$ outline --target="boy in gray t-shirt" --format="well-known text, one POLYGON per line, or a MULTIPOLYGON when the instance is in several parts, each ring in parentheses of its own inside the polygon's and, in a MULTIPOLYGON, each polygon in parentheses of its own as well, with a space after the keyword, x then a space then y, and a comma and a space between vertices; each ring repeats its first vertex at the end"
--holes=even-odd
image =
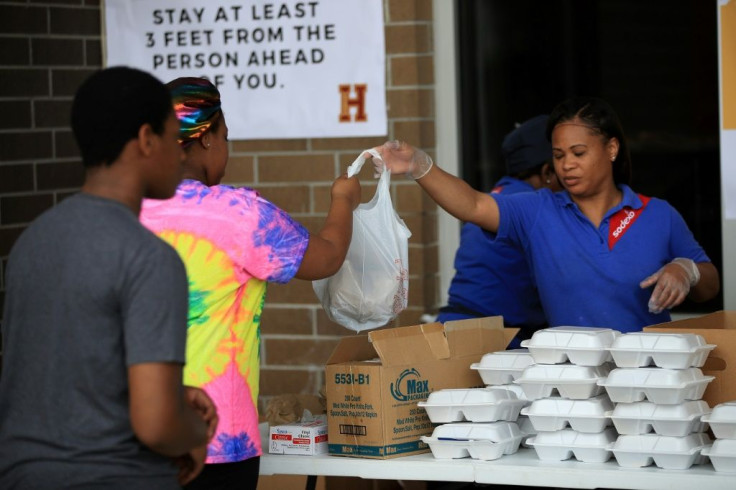
POLYGON ((169 198, 180 180, 182 155, 177 141, 178 127, 167 89, 151 75, 128 68, 111 68, 94 74, 79 89, 72 108, 72 125, 87 171, 82 193, 74 195, 37 218, 15 243, 8 260, 3 323, 3 369, 0 378, 0 488, 38 489, 53 488, 179 488, 202 469, 207 443, 217 425, 216 410, 208 396, 199 389, 182 386, 187 314, 187 281, 184 267, 175 251, 137 222, 142 197, 169 198))

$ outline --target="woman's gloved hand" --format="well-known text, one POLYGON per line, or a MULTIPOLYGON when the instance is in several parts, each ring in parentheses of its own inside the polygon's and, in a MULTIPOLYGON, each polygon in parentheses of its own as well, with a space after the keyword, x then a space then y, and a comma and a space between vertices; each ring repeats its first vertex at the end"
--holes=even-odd
POLYGON ((427 174, 433 165, 432 159, 425 152, 414 147, 404 142, 395 140, 387 142, 380 146, 375 148, 382 157, 373 159, 376 174, 380 175, 384 168, 388 168, 392 174, 404 174, 416 180, 421 178, 427 174))
POLYGON ((693 260, 685 258, 676 258, 640 283, 640 288, 647 288, 656 284, 648 303, 649 312, 657 314, 665 309, 669 309, 682 303, 689 293, 691 286, 697 284, 700 279, 700 271, 693 260))

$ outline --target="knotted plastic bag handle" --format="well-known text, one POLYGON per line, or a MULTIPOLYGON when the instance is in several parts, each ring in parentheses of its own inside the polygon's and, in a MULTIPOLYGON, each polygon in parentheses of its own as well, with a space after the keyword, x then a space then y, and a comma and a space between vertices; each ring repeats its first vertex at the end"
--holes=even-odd
MULTIPOLYGON (((348 178, 352 177, 358 173, 361 169, 366 160, 368 155, 372 156, 380 161, 382 161, 381 155, 377 150, 373 149, 367 149, 360 153, 360 154, 348 168, 347 171, 347 176, 348 178)), ((378 175, 375 176, 378 177, 378 175)))

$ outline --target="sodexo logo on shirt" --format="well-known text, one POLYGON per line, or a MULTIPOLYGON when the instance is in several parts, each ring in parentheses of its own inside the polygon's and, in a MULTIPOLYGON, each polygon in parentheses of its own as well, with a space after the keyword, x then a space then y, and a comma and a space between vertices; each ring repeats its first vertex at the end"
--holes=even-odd
POLYGON ((613 236, 617 239, 619 236, 629 224, 635 217, 636 215, 634 211, 629 210, 626 214, 626 216, 621 222, 618 226, 613 232, 613 236))
POLYGON ((617 241, 622 238, 645 209, 650 200, 649 197, 639 194, 638 196, 642 203, 641 207, 637 209, 633 209, 627 206, 617 211, 611 218, 609 222, 609 231, 608 242, 609 250, 612 250, 617 241))
POLYGON ((414 368, 403 370, 396 380, 390 384, 390 392, 394 399, 401 401, 421 400, 425 399, 430 391, 428 384, 428 380, 422 380, 419 372, 414 368))

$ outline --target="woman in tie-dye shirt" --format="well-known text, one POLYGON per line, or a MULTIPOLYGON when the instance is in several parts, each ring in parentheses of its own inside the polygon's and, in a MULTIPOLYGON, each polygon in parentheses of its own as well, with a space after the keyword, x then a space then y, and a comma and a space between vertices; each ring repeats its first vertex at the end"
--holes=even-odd
POLYGON ((356 178, 339 177, 333 185, 330 211, 320 232, 311 236, 305 228, 276 206, 261 197, 255 190, 220 185, 229 155, 227 137, 228 131, 217 88, 205 79, 181 78, 168 83, 181 126, 179 141, 185 150, 184 177, 174 198, 164 201, 144 201, 140 220, 177 250, 186 266, 189 282, 189 312, 185 384, 201 387, 214 399, 220 418, 218 431, 209 446, 205 470, 186 488, 256 488, 259 457, 262 453, 258 428, 257 401, 259 384, 260 318, 268 282, 285 283, 294 277, 311 280, 333 275, 343 262, 351 238, 353 210, 360 202, 360 187, 356 178))

